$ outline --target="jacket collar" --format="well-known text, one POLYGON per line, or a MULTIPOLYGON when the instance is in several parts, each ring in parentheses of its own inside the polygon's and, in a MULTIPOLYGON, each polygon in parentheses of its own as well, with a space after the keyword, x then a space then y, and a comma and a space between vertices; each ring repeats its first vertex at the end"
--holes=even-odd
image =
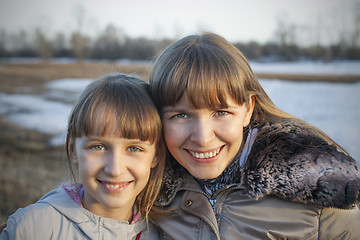
POLYGON ((136 223, 129 224, 127 221, 121 221, 114 219, 102 217, 96 215, 82 207, 71 198, 65 190, 61 186, 43 196, 38 202, 48 204, 58 211, 68 219, 76 224, 83 232, 87 236, 91 239, 98 239, 100 234, 105 238, 114 239, 131 239, 135 237, 139 232, 145 229, 146 225, 144 221, 140 220, 136 223), (99 226, 103 227, 101 233, 99 231, 99 226))
MULTIPOLYGON (((343 209, 351 208, 360 201, 360 173, 355 160, 338 151, 335 147, 328 144, 323 140, 315 136, 312 131, 298 123, 289 121, 271 123, 261 126, 245 166, 239 172, 241 179, 237 186, 245 189, 250 196, 256 198, 267 196, 276 196, 286 200, 323 207, 333 207, 343 209)), ((156 205, 167 206, 174 199, 177 192, 183 190, 199 189, 196 180, 181 166, 172 158, 163 179, 163 185, 160 199, 156 205)))

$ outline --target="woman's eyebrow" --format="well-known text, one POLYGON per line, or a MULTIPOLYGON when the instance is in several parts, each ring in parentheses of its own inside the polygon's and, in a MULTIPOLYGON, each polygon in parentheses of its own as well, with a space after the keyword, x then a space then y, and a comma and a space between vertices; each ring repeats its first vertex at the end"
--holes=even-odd
POLYGON ((186 110, 182 108, 170 107, 166 107, 162 109, 163 114, 164 113, 175 112, 182 112, 186 110))

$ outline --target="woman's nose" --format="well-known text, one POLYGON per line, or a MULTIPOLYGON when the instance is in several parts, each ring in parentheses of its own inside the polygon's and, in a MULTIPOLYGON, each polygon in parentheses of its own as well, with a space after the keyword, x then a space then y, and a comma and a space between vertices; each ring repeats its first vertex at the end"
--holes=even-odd
POLYGON ((205 119, 199 119, 196 121, 194 121, 192 128, 190 139, 190 140, 194 142, 200 146, 205 146, 214 139, 216 135, 215 132, 214 126, 211 122, 211 120, 205 119))

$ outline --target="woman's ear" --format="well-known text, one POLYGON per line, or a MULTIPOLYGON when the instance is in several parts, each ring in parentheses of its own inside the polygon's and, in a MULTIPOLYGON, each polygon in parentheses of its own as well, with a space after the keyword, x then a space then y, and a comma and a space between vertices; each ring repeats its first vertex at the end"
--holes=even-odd
POLYGON ((255 97, 254 95, 250 95, 249 100, 248 104, 247 102, 246 104, 245 102, 246 110, 244 121, 244 125, 242 126, 247 127, 245 126, 249 125, 252 115, 255 105, 255 97))
POLYGON ((155 168, 158 164, 159 160, 158 162, 158 157, 155 157, 152 162, 151 164, 151 168, 155 168))

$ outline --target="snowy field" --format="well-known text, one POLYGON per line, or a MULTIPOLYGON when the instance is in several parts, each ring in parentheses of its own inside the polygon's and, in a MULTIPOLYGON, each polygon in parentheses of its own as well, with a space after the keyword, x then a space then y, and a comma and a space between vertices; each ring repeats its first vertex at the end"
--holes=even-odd
MULTIPOLYGON (((343 147, 360 163, 360 129, 359 125, 360 113, 360 82, 354 83, 298 82, 260 79, 261 84, 278 107, 320 128, 343 147)), ((0 93, 0 115, 21 126, 54 135, 50 143, 55 145, 64 144, 67 119, 71 109, 71 103, 92 79, 60 79, 47 84, 48 91, 42 95, 37 96, 21 94, 11 94, 0 93)), ((290 73, 313 74, 339 74, 360 75, 360 62, 336 62, 328 64, 309 62, 299 62, 295 63, 250 63, 256 73, 290 73)))
POLYGON ((360 61, 337 61, 326 63, 319 61, 301 61, 299 62, 282 62, 268 63, 250 62, 252 69, 257 73, 271 73, 294 74, 312 74, 341 75, 360 75, 360 61))

